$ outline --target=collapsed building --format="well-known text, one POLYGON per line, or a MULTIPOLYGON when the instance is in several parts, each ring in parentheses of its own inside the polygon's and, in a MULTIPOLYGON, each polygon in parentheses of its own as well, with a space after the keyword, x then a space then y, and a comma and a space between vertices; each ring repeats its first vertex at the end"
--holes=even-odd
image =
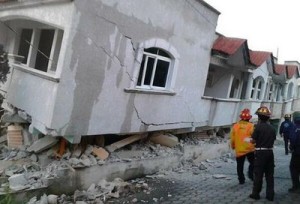
MULTIPOLYGON (((173 1, 115 0, 4 0, 0 3, 0 43, 8 54, 10 69, 6 82, 0 84, 0 92, 4 99, 2 106, 5 111, 1 121, 7 129, 8 146, 19 148, 26 144, 31 152, 39 153, 60 140, 60 146, 56 156, 63 157, 67 143, 75 144, 82 143, 94 144, 102 148, 94 147, 91 151, 100 158, 105 160, 110 152, 135 142, 150 137, 152 142, 173 147, 178 144, 177 138, 172 135, 197 134, 206 137, 213 134, 223 135, 229 132, 229 128, 237 119, 242 108, 249 108, 253 116, 256 109, 262 105, 268 106, 273 113, 271 122, 276 128, 284 114, 299 110, 299 62, 289 61, 279 65, 272 53, 248 49, 247 39, 227 37, 215 32, 220 12, 201 0, 173 1)), ((258 118, 254 116, 253 122, 258 118)))
POLYGON ((246 107, 253 113, 260 105, 267 105, 273 113, 273 119, 275 126, 284 113, 290 113, 298 108, 298 91, 299 63, 294 61, 279 66, 271 53, 250 50, 245 39, 229 38, 215 33, 218 17, 220 13, 203 1, 167 2, 154 1, 150 3, 145 1, 131 1, 127 2, 115 1, 47 1, 7 1, 1 1, 1 43, 9 54, 11 70, 6 83, 1 85, 1 92, 5 99, 2 106, 9 112, 4 118, 12 123, 18 115, 24 122, 31 135, 61 136, 73 143, 79 143, 82 136, 97 135, 128 135, 149 133, 157 131, 167 131, 174 134, 179 133, 200 131, 210 129, 228 127, 237 120, 240 110, 246 107), (147 5, 147 12, 140 12, 147 5))

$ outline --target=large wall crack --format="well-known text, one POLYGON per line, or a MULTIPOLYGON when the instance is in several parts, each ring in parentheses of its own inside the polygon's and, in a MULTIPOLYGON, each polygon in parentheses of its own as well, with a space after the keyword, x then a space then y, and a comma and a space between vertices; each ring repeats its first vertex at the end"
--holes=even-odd
POLYGON ((185 124, 192 124, 190 125, 194 126, 194 122, 184 121, 171 122, 163 123, 148 123, 144 121, 143 120, 140 116, 138 111, 136 107, 134 106, 136 105, 133 105, 138 118, 141 122, 143 125, 148 126, 161 126, 170 125, 185 124))

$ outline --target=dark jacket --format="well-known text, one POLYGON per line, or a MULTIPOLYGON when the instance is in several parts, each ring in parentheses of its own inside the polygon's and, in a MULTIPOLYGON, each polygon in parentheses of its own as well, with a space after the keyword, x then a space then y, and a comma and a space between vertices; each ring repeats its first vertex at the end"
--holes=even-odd
POLYGON ((289 136, 291 131, 293 130, 293 126, 294 126, 292 122, 290 120, 286 120, 282 122, 280 128, 279 132, 280 134, 284 134, 285 136, 289 136))
POLYGON ((254 139, 256 148, 273 148, 274 142, 276 139, 276 131, 274 127, 270 124, 268 122, 260 121, 255 127, 252 137, 254 139))
POLYGON ((292 151, 292 153, 296 155, 300 155, 300 124, 296 124, 291 132, 290 139, 290 148, 292 151))

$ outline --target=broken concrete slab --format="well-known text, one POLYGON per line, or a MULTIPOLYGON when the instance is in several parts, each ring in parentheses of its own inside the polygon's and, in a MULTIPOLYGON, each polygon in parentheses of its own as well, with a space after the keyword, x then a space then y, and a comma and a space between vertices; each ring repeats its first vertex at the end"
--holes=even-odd
POLYGON ((106 147, 106 148, 109 152, 113 152, 118 149, 132 143, 145 138, 148 136, 144 134, 142 135, 136 135, 130 136, 124 139, 107 146, 106 147))
POLYGON ((44 137, 34 142, 31 146, 27 148, 27 151, 32 152, 39 153, 55 145, 58 141, 57 139, 51 136, 44 136, 44 137))
POLYGON ((7 140, 7 135, 2 135, 4 136, 0 136, 0 144, 6 142, 7 140))
POLYGON ((27 183, 28 185, 28 180, 26 178, 24 174, 15 174, 11 176, 10 176, 8 180, 9 182, 9 188, 14 191, 24 190, 24 189, 28 188, 27 183))
POLYGON ((28 123, 28 121, 27 121, 21 117, 16 113, 4 113, 1 119, 1 122, 6 123, 28 123))
POLYGON ((165 134, 159 133, 161 134, 155 134, 151 136, 150 137, 150 141, 154 143, 169 147, 173 147, 177 145, 178 143, 179 145, 179 141, 177 137, 173 135, 169 134, 165 134))
POLYGON ((92 153, 102 160, 104 160, 108 158, 109 154, 104 148, 98 147, 99 148, 95 147, 94 147, 92 151, 92 153))

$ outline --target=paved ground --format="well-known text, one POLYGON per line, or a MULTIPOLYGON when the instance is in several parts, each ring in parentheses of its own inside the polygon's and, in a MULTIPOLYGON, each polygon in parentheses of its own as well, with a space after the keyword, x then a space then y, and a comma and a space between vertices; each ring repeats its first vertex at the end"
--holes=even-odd
MULTIPOLYGON (((227 162, 218 158, 217 160, 208 161, 205 166, 210 166, 208 169, 199 171, 192 169, 180 172, 173 172, 163 176, 164 177, 147 178, 146 182, 151 189, 150 193, 146 191, 135 194, 127 195, 126 198, 122 198, 109 200, 105 203, 150 203, 177 204, 218 203, 273 203, 265 200, 265 180, 264 182, 260 201, 255 201, 249 198, 248 197, 252 189, 252 182, 248 179, 244 185, 238 184, 236 173, 236 163, 231 160, 228 160, 232 162, 227 162)), ((275 147, 275 198, 274 203, 300 203, 300 193, 296 194, 288 193, 288 188, 291 188, 291 183, 289 171, 289 165, 290 155, 285 155, 283 147, 280 145, 275 147)))

